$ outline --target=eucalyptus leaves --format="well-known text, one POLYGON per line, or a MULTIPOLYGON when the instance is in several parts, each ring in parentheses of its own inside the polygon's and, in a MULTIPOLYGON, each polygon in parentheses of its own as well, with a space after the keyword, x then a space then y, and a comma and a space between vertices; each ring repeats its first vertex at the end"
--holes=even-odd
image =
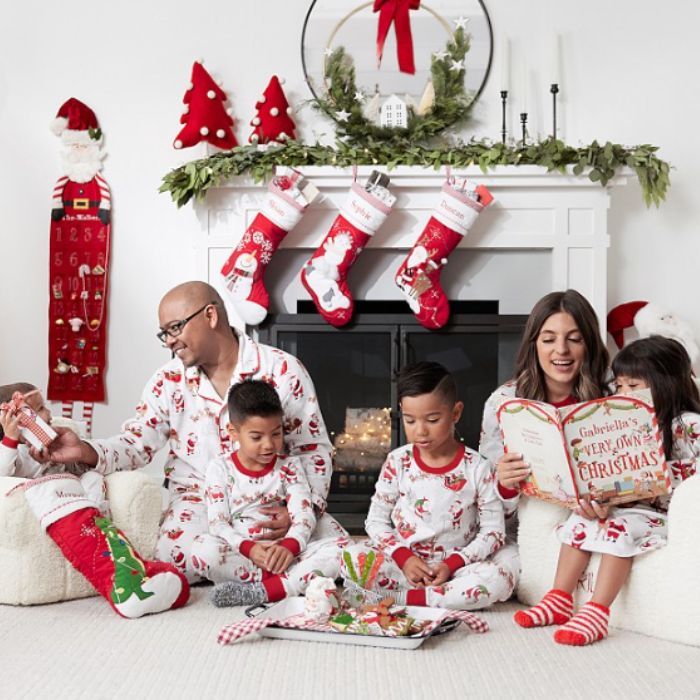
POLYGON ((331 165, 339 167, 367 164, 381 165, 391 169, 400 165, 431 167, 451 166, 456 169, 478 164, 483 172, 500 165, 539 165, 550 171, 572 172, 604 185, 623 167, 631 168, 638 176, 645 203, 658 206, 664 200, 669 184, 669 164, 656 156, 657 147, 646 144, 630 147, 610 143, 600 144, 596 141, 587 146, 573 148, 558 140, 548 139, 539 143, 510 145, 483 140, 461 143, 448 147, 433 148, 368 138, 365 144, 338 142, 335 146, 307 145, 292 141, 262 151, 253 146, 242 146, 187 163, 164 176, 159 192, 168 192, 179 208, 194 198, 202 199, 210 188, 218 186, 235 176, 250 174, 256 182, 271 176, 276 165, 299 167, 310 165, 331 165))

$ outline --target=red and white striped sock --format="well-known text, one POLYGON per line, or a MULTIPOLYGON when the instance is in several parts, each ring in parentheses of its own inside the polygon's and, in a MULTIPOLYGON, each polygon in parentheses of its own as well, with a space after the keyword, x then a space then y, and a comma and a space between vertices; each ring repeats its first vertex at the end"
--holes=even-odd
POLYGON ((517 612, 514 616, 514 621, 519 625, 526 628, 565 624, 573 614, 573 599, 571 594, 559 589, 551 589, 543 598, 538 605, 517 612))
POLYGON ((83 419, 86 425, 86 437, 91 439, 92 435, 92 423, 93 417, 94 403, 90 402, 83 402, 83 419))
POLYGON ((587 602, 573 618, 554 633, 554 640, 559 644, 582 646, 604 639, 608 634, 608 627, 610 611, 608 607, 592 602, 587 602))

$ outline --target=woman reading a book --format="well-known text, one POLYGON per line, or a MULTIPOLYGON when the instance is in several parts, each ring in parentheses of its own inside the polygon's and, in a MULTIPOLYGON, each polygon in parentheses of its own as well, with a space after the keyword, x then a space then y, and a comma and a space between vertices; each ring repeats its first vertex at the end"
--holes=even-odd
MULTIPOLYGON (((546 402, 558 407, 601 397, 608 393, 606 383, 609 355, 600 335, 598 318, 590 304, 582 295, 573 290, 549 293, 537 302, 531 311, 517 356, 515 378, 495 390, 485 404, 479 451, 497 465, 498 493, 504 504, 507 528, 507 545, 497 554, 503 559, 508 558, 517 575, 519 566, 516 541, 517 525, 515 516, 520 493, 520 484, 531 472, 520 454, 504 454, 504 446, 497 418, 497 410, 505 400, 516 397, 546 402)), ((582 516, 598 517, 585 502, 580 507, 582 516)))
MULTIPOLYGON (((634 557, 664 546, 667 541, 667 514, 670 495, 634 503, 630 507, 608 506, 593 500, 585 504, 556 529, 562 545, 554 585, 537 606, 517 612, 514 620, 523 627, 562 624, 553 637, 559 643, 577 645, 589 644, 607 637, 609 608, 628 576, 634 557), (572 617, 572 593, 593 552, 602 554, 592 598, 572 617)), ((675 340, 658 336, 635 341, 621 350, 612 363, 616 393, 624 394, 647 388, 651 390, 666 460, 670 468, 672 489, 696 472, 700 454, 700 395, 692 376, 690 360, 683 346, 675 340)))

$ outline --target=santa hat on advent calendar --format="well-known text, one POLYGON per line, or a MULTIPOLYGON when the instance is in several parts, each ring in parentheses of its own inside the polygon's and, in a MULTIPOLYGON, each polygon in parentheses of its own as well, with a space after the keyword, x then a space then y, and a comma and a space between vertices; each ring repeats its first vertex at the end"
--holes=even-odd
POLYGON ((673 339, 681 343, 687 351, 693 366, 700 357, 700 350, 688 323, 674 314, 653 303, 642 301, 633 301, 616 306, 607 315, 607 328, 618 348, 622 348, 624 344, 624 331, 628 328, 634 327, 642 338, 657 335, 673 339))
POLYGON ((102 136, 96 116, 92 109, 76 98, 72 97, 62 104, 56 116, 51 125, 51 130, 62 139, 63 143, 67 145, 75 143, 90 143, 99 142, 102 136))

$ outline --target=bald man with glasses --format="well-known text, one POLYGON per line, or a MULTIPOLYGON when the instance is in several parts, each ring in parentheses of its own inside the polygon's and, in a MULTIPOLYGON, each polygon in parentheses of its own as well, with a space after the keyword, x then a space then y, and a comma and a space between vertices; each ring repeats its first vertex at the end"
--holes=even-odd
MULTIPOLYGON (((119 470, 139 468, 149 463, 156 452, 168 444, 169 451, 164 470, 169 483, 170 502, 158 539, 156 555, 161 561, 173 562, 192 582, 198 579, 190 559, 193 539, 209 531, 204 494, 204 478, 208 464, 220 455, 229 455, 234 449, 228 434, 227 392, 232 385, 246 379, 262 379, 272 384, 279 394, 284 409, 285 443, 289 454, 299 456, 310 484, 313 504, 319 516, 317 531, 324 536, 346 536, 345 531, 325 510, 332 469, 331 446, 320 412, 313 384, 306 370, 296 358, 278 349, 261 344, 230 326, 224 304, 214 287, 202 282, 186 282, 169 291, 160 302, 158 338, 173 355, 172 359, 155 372, 146 385, 135 416, 123 425, 121 434, 105 439, 82 441, 71 431, 61 431, 58 439, 37 458, 43 461, 81 462, 104 474, 119 470)), ((290 525, 288 513, 284 507, 269 507, 266 512, 269 519, 257 525, 264 540, 284 537, 290 525)))

